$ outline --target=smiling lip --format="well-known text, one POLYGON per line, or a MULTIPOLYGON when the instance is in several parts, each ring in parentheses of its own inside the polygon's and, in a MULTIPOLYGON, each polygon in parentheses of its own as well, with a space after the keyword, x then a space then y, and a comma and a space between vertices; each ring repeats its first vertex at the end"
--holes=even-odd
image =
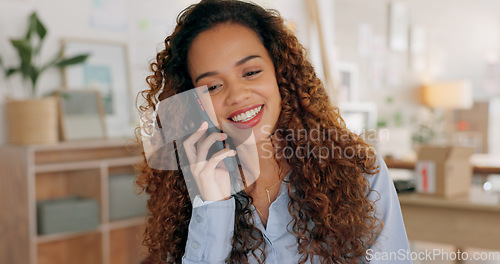
POLYGON ((264 105, 251 105, 253 106, 246 107, 232 113, 228 118, 229 121, 236 127, 240 129, 247 129, 252 127, 258 124, 262 118, 264 105), (231 119, 233 117, 246 112, 252 109, 259 107, 260 106, 262 106, 258 114, 251 119, 244 122, 236 122, 231 119))
POLYGON ((246 112, 250 110, 258 107, 262 105, 258 104, 254 104, 256 105, 252 105, 238 110, 229 115, 229 119, 235 116, 246 112))

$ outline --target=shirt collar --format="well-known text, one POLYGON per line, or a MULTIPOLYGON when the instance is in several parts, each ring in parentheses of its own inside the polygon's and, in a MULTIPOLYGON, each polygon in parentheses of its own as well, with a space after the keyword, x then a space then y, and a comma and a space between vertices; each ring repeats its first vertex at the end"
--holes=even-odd
POLYGON ((288 181, 290 176, 292 172, 292 170, 290 170, 285 176, 283 181, 282 182, 280 186, 280 191, 279 189, 278 197, 279 197, 284 194, 288 194, 288 189, 289 183, 286 181, 288 181))

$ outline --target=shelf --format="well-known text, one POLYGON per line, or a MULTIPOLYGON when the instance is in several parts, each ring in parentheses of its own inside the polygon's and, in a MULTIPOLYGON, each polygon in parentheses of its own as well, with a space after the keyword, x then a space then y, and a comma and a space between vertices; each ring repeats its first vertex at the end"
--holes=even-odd
POLYGON ((87 235, 92 234, 98 233, 105 229, 114 230, 119 229, 123 229, 141 226, 145 223, 145 216, 140 216, 142 217, 137 217, 128 219, 118 220, 100 225, 97 229, 89 230, 85 231, 71 232, 58 233, 54 234, 43 235, 39 235, 36 240, 36 243, 48 243, 60 240, 75 238, 87 235))
POLYGON ((100 226, 99 228, 91 230, 74 232, 69 232, 59 233, 44 235, 39 235, 36 240, 37 244, 54 242, 56 241, 69 239, 76 238, 88 235, 100 233, 102 228, 100 226))
POLYGON ((145 224, 145 222, 146 216, 142 216, 138 217, 128 219, 118 220, 117 220, 110 222, 106 224, 110 230, 125 228, 134 227, 132 226, 137 226, 145 224))
MULTIPOLYGON (((473 167, 473 171, 474 173, 485 174, 499 174, 500 172, 500 165, 498 164, 491 164, 487 165, 483 164, 476 164, 473 159, 471 163, 473 167)), ((416 161, 404 161, 391 158, 386 158, 384 159, 388 167, 388 168, 403 169, 414 170, 416 165, 416 161)), ((476 155, 478 154, 473 154, 476 155)))
POLYGON ((85 149, 99 148, 116 147, 120 148, 137 145, 135 141, 131 139, 121 138, 115 138, 117 139, 93 140, 77 140, 64 142, 60 142, 55 144, 31 145, 27 147, 31 150, 43 152, 43 151, 62 150, 76 149, 80 150, 85 149))
MULTIPOLYGON (((0 206, 0 218, 2 222, 0 233, 9 243, 0 243, 0 263, 53 264, 63 264, 67 263, 78 264, 138 264, 143 257, 143 253, 148 251, 140 243, 145 224, 145 216, 110 221, 110 210, 109 181, 116 174, 127 174, 134 175, 135 167, 142 159, 140 146, 131 140, 118 139, 113 140, 80 141, 61 143, 52 145, 18 146, 4 146, 0 148, 0 177, 3 183, 0 187, 0 192, 6 201, 5 206, 0 206), (37 203, 42 201, 74 196, 97 200, 99 209, 99 225, 90 230, 65 232, 42 235, 37 235, 37 203)), ((129 183, 133 185, 133 178, 129 183)), ((133 192, 132 188, 127 192, 133 192)))
POLYGON ((142 217, 137 217, 128 219, 118 220, 103 224, 100 225, 97 229, 84 231, 72 232, 68 232, 53 234, 43 235, 39 235, 36 240, 36 243, 46 243, 73 238, 79 237, 91 234, 98 233, 105 229, 113 230, 120 229, 124 229, 128 228, 137 227, 145 224, 145 216, 140 216, 142 217))
POLYGON ((35 166, 35 173, 57 172, 60 171, 82 170, 87 169, 98 169, 104 166, 110 166, 108 167, 119 166, 134 165, 140 162, 140 158, 134 156, 132 157, 119 158, 115 158, 100 160, 91 160, 71 162, 54 163, 48 164, 39 165, 35 166))

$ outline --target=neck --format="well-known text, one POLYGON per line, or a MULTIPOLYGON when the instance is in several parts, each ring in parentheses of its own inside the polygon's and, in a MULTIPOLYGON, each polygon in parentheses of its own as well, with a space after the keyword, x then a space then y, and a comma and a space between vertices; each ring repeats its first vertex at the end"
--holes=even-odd
POLYGON ((269 138, 257 140, 253 137, 248 137, 245 141, 237 142, 236 149, 237 150, 242 167, 243 173, 245 176, 247 187, 247 192, 252 193, 254 188, 256 187, 264 189, 272 185, 281 179, 283 179, 286 174, 290 169, 287 163, 283 161, 278 161, 275 159, 274 148, 269 138))
POLYGON ((259 158, 260 176, 256 181, 258 188, 267 188, 271 186, 281 179, 282 180, 286 174, 290 169, 287 163, 283 161, 279 163, 274 157, 274 149, 270 141, 257 144, 258 155, 259 153, 259 158))

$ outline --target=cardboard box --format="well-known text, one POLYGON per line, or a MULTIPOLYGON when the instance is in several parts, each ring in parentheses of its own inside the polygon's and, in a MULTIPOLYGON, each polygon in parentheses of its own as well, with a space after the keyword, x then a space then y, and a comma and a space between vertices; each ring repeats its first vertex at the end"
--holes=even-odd
POLYGON ((468 196, 469 191, 471 184, 473 172, 472 166, 469 160, 474 151, 473 148, 449 146, 445 147, 435 146, 421 146, 417 152, 418 160, 416 166, 416 191, 420 193, 431 194, 446 198, 450 198, 464 196, 468 196))

